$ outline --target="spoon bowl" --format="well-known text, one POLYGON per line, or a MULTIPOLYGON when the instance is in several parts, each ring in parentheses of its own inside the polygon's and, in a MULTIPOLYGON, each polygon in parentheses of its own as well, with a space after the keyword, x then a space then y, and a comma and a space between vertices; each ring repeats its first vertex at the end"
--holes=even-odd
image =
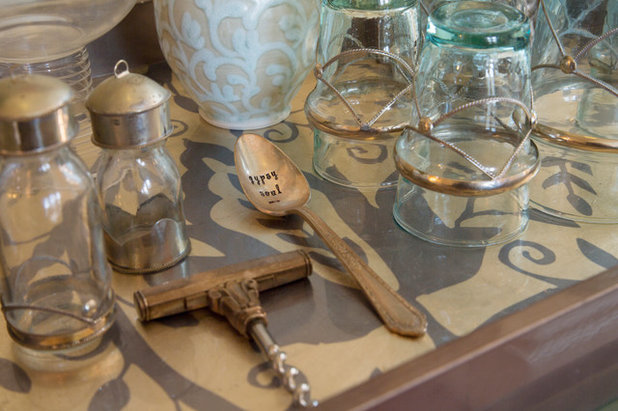
POLYGON ((387 328, 391 331, 403 335, 416 337, 425 334, 427 324, 425 316, 410 304, 394 290, 374 271, 321 219, 307 207, 310 197, 310 189, 307 181, 303 174, 288 156, 276 146, 264 138, 254 134, 243 134, 236 142, 234 153, 236 169, 241 186, 248 200, 261 212, 275 216, 294 214, 300 215, 315 231, 341 262, 346 269, 356 280, 387 328))
POLYGON ((244 192, 249 201, 260 211, 266 214, 277 216, 282 216, 290 213, 290 210, 301 207, 308 203, 310 199, 310 190, 309 185, 305 177, 288 156, 276 146, 256 134, 244 134, 238 140, 235 147, 234 156, 237 171, 244 192))

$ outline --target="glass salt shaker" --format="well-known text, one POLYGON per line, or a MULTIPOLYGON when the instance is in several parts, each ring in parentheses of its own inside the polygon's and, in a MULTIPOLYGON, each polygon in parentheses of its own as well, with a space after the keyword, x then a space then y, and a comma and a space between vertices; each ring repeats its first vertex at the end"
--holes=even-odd
POLYGON ((23 347, 40 351, 66 351, 97 340, 113 323, 115 316, 114 294, 111 285, 111 270, 105 258, 102 229, 100 220, 101 212, 93 182, 85 166, 69 146, 69 141, 77 134, 78 128, 71 103, 74 94, 70 87, 58 79, 40 75, 21 76, 0 79, 0 210, 0 259, 2 286, 2 307, 10 336, 23 347))
POLYGON ((93 130, 93 143, 102 148, 95 170, 95 183, 104 209, 103 224, 107 257, 117 271, 128 273, 146 273, 158 271, 172 266, 182 260, 190 251, 190 244, 186 231, 180 176, 175 163, 165 147, 165 141, 173 129, 169 113, 169 91, 145 76, 129 72, 127 63, 122 60, 116 64, 113 75, 96 87, 87 100, 86 106, 90 113, 93 130))

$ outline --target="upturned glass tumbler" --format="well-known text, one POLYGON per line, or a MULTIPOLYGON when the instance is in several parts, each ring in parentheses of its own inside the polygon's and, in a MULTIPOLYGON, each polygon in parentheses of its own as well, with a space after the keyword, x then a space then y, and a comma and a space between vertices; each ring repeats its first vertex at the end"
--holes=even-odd
POLYGON ((316 86, 306 100, 305 111, 314 132, 313 165, 318 174, 328 180, 344 186, 361 187, 382 187, 396 184, 396 172, 393 164, 392 151, 396 139, 410 120, 413 109, 412 89, 411 85, 421 37, 419 33, 419 8, 417 0, 321 0, 321 21, 315 73, 317 80, 316 86))
POLYGON ((618 3, 614 0, 603 0, 592 2, 579 2, 563 0, 541 0, 537 16, 534 41, 532 49, 532 85, 535 92, 536 103, 540 124, 560 131, 618 140, 618 68, 618 3))
POLYGON ((550 214, 572 220, 599 223, 618 223, 618 0, 601 0, 592 2, 557 0, 541 0, 537 17, 535 38, 532 50, 532 82, 538 119, 533 136, 539 147, 543 159, 539 175, 531 185, 531 201, 540 209, 550 214))
POLYGON ((395 220, 408 232, 431 242, 456 246, 483 246, 507 241, 523 231, 528 221, 528 194, 526 185, 538 169, 538 152, 529 139, 532 121, 530 85, 529 42, 530 31, 528 19, 518 10, 503 4, 485 2, 462 1, 443 4, 429 15, 425 44, 421 54, 416 86, 420 112, 418 124, 403 133, 396 143, 395 158, 400 175, 394 211, 395 220))

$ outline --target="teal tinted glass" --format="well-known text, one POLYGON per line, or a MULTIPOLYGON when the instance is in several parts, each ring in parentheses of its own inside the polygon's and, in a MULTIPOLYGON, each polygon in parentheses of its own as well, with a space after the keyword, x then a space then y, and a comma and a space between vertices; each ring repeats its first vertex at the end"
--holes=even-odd
POLYGON ((438 45, 451 45, 463 47, 484 48, 499 48, 520 49, 528 46, 530 38, 530 26, 528 18, 522 13, 516 9, 503 4, 477 1, 459 1, 461 2, 446 3, 435 10, 428 19, 427 32, 427 39, 438 45))
POLYGON ((417 2, 416 0, 323 0, 324 5, 334 9, 345 9, 368 10, 385 10, 415 6, 417 2))

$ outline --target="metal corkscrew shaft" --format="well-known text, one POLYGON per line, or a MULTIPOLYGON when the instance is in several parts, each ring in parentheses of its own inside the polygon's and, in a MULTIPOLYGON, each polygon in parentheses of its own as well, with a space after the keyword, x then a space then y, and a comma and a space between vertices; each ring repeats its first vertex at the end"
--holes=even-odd
POLYGON ((283 385, 293 396, 295 403, 303 407, 316 407, 318 402, 310 399, 310 387, 308 383, 298 383, 297 378, 300 373, 297 368, 290 366, 285 363, 287 356, 276 343, 267 329, 264 321, 256 320, 249 325, 249 332, 253 339, 260 348, 269 361, 273 370, 281 380, 283 385))
POLYGON ((306 383, 298 383, 297 378, 300 373, 295 367, 290 367, 285 363, 287 356, 276 343, 266 327, 266 314, 260 305, 258 283, 253 279, 244 279, 237 281, 229 281, 213 289, 209 290, 208 295, 209 305, 212 311, 225 316, 233 327, 244 336, 253 338, 256 343, 269 361, 273 370, 281 380, 284 387, 292 394, 296 404, 303 407, 317 406, 317 402, 310 399, 310 386, 306 383))

